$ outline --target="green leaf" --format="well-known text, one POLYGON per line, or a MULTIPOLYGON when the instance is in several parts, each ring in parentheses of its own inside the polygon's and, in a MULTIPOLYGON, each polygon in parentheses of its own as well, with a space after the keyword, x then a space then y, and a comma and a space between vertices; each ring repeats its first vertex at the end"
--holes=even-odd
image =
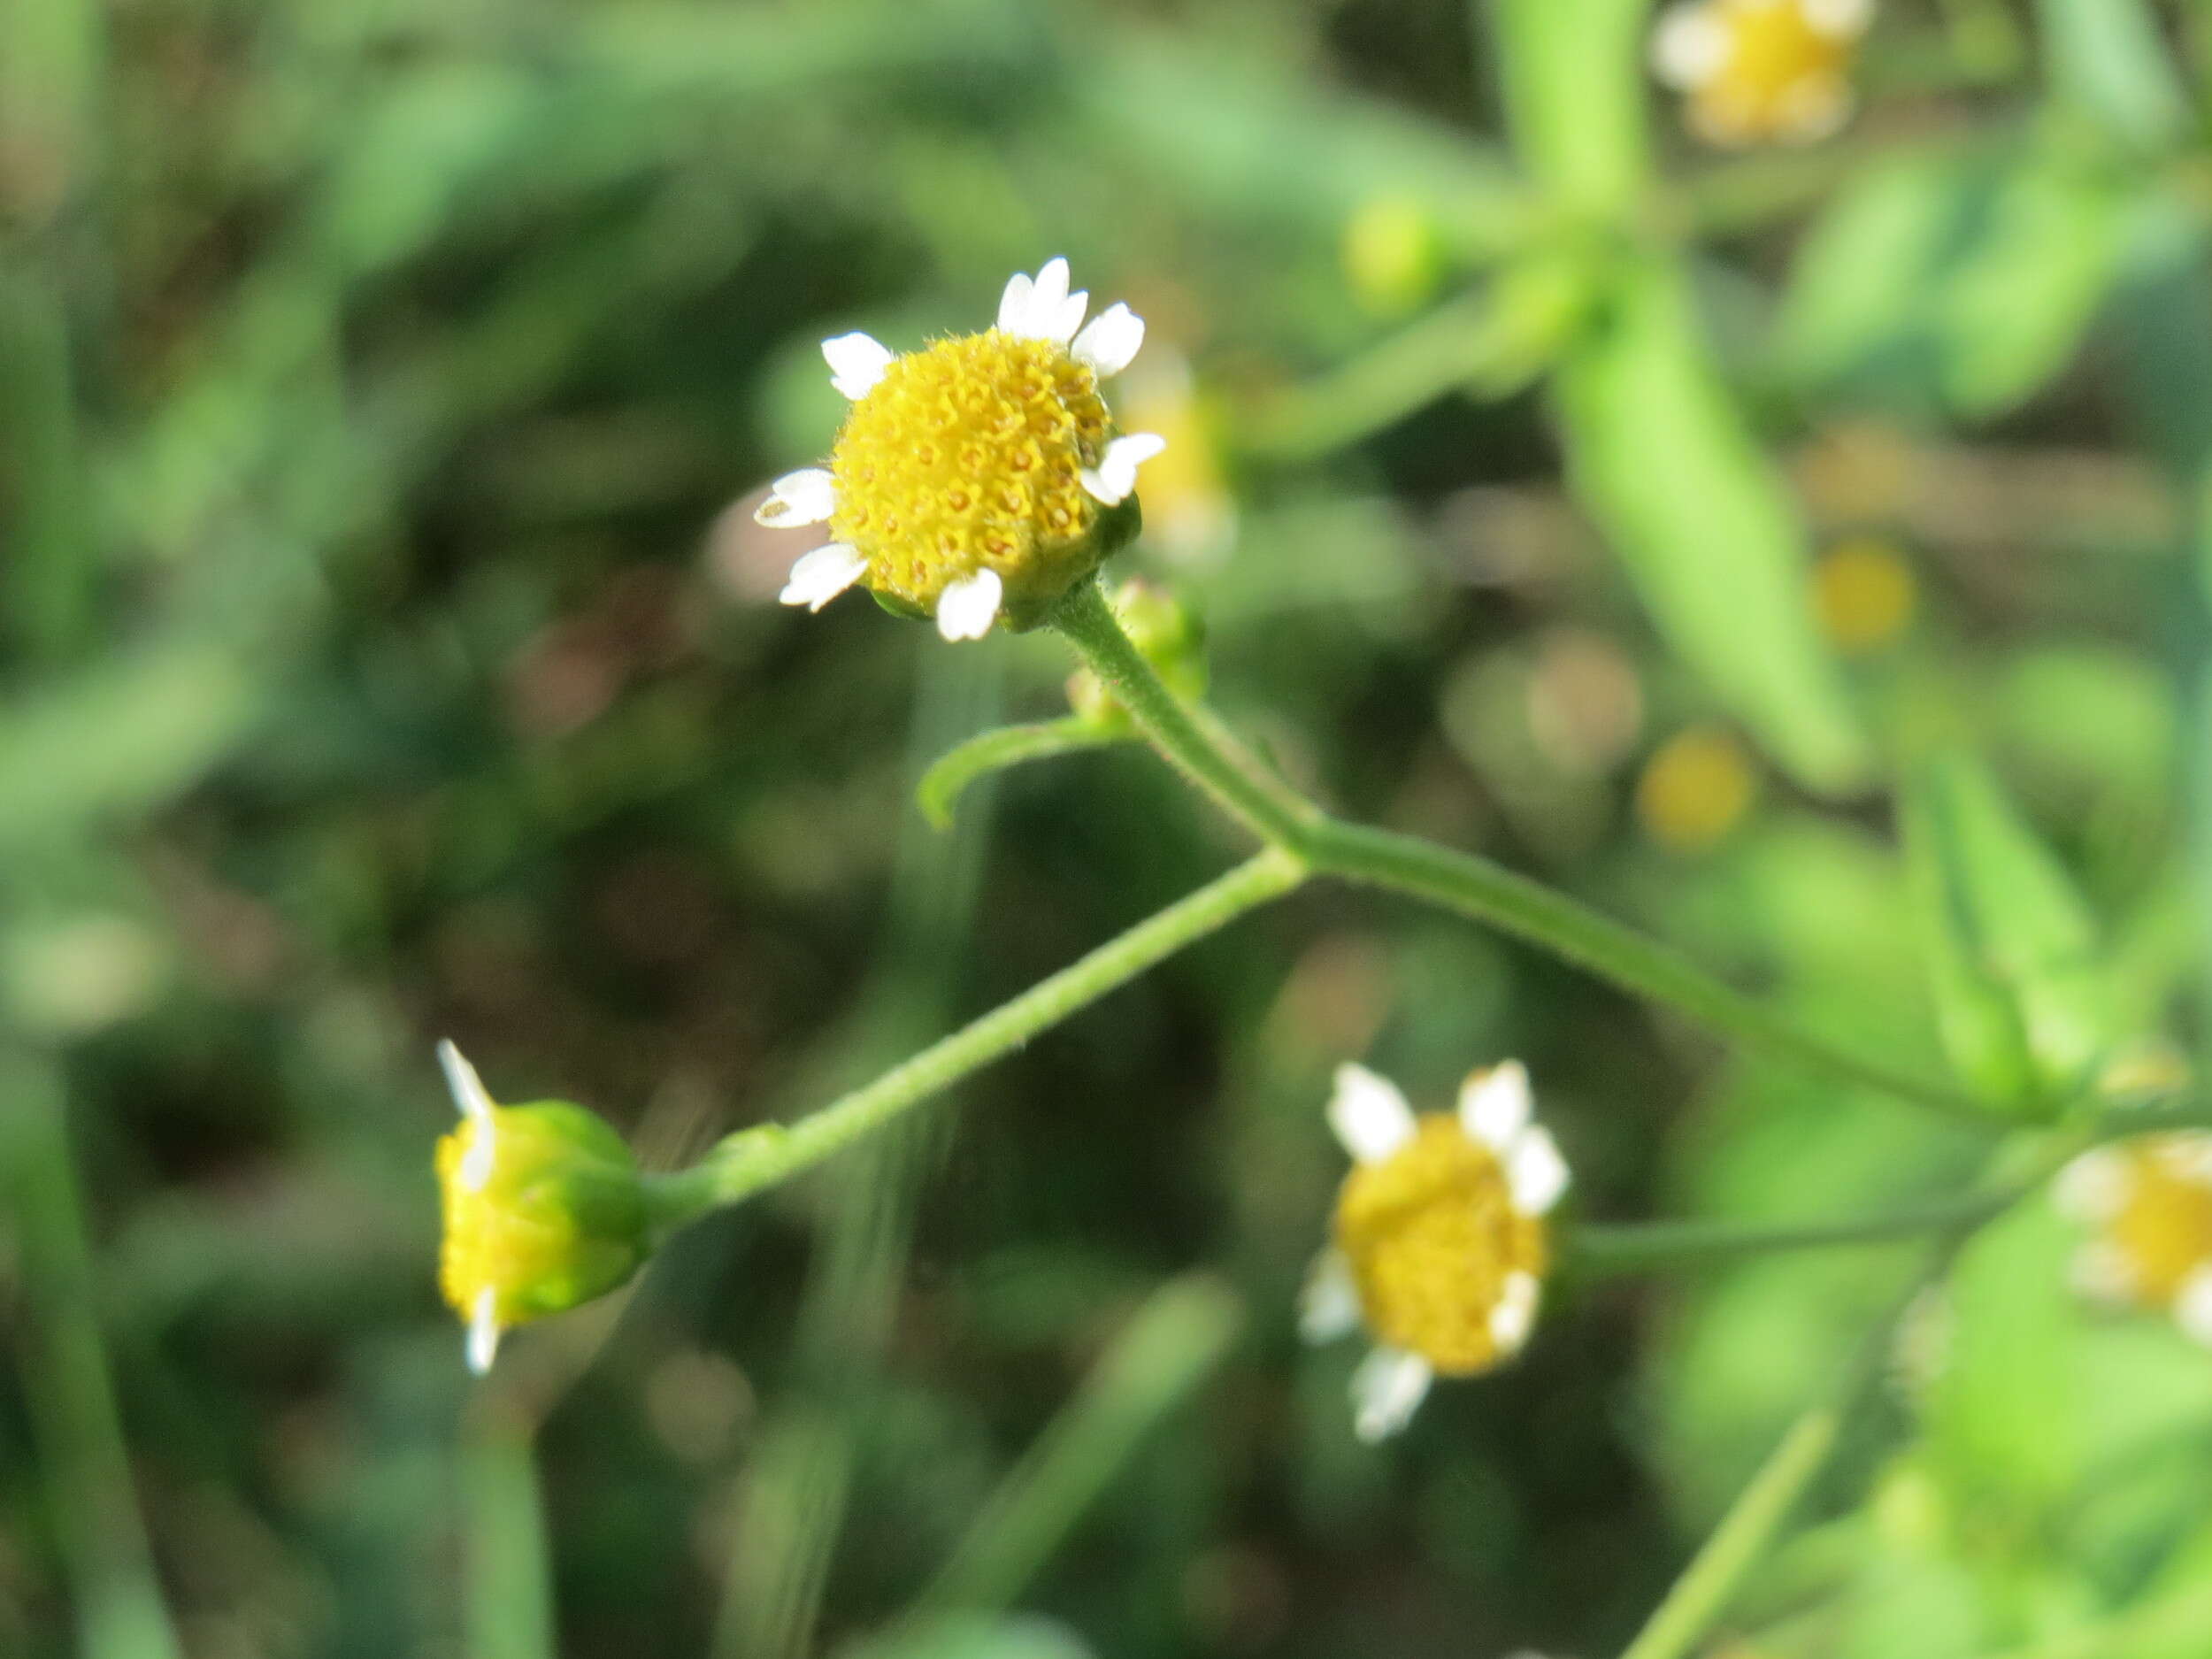
POLYGON ((1786 491, 1702 354, 1683 273, 1674 264, 1655 261, 1624 270, 1608 314, 1563 360, 1557 383, 1573 487, 1621 557, 1658 626, 1789 770, 1811 788, 1834 792, 1856 786, 1868 765, 1867 748, 1834 664, 1815 626, 1808 588, 1805 534, 1786 491))
POLYGON ((204 645, 180 642, 146 649, 0 707, 0 841, 72 833, 92 821, 149 810, 195 781, 238 739, 259 711, 259 692, 231 652, 204 645))
POLYGON ((1902 804, 1908 856, 1922 919, 1924 945, 1941 1033, 1955 1069, 1994 1099, 2019 1104, 2067 1091, 2081 1083, 2113 1038, 2113 1017, 2091 917, 2056 859, 2020 821, 1985 767, 1964 757, 1947 757, 1924 764, 1912 780, 1902 804))
POLYGON ((929 767, 916 787, 916 802, 932 826, 941 831, 950 826, 958 797, 970 785, 995 772, 1030 761, 1133 741, 1135 728, 1125 724, 1118 728, 1071 715, 1054 721, 1000 728, 979 734, 950 749, 929 767))
POLYGON ((2189 106, 2153 14, 2139 0, 2037 0, 2050 81, 2062 100, 2093 118, 2108 134, 2141 150, 2162 149, 2184 136, 2189 125, 2189 106))
POLYGON ((1884 402, 1939 406, 1978 419, 1998 415, 2031 396, 2071 361, 2113 283, 2125 239, 2130 193, 2070 155, 2051 148, 2004 161, 1984 156, 1904 156, 1869 168, 1840 194, 1805 241, 1776 325, 1775 349, 1785 377, 1809 389, 1853 388, 1884 402))

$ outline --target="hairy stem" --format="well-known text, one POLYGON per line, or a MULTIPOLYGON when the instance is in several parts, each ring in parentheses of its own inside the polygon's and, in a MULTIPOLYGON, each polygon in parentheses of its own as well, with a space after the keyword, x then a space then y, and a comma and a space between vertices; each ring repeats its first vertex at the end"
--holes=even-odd
POLYGON ((1242 914, 1298 887, 1307 873, 1301 859, 1279 849, 1269 849, 849 1094, 789 1126, 768 1125, 744 1130, 723 1141, 693 1168, 655 1179, 649 1192, 657 1228, 679 1226, 717 1207, 734 1202, 810 1167, 896 1120, 906 1111, 1242 914))
POLYGON ((1164 757, 1217 804, 1262 840, 1294 851, 1321 817, 1319 810, 1262 769, 1256 761, 1235 751, 1219 730, 1209 730, 1164 684, 1122 630, 1101 585, 1094 579, 1079 583, 1060 603, 1052 621, 1164 757))
POLYGON ((1071 593, 1054 618, 1061 632, 1113 691, 1160 754, 1256 834, 1292 850, 1313 871, 1394 890, 1525 939, 1640 996, 1676 1008, 1724 1034, 1815 1066, 1838 1078, 1963 1118, 1987 1123, 1989 1114, 1971 1095, 1836 1048, 1688 963, 1671 949, 1546 887, 1485 859, 1407 836, 1333 818, 1234 749, 1220 729, 1175 698, 1122 632, 1096 582, 1086 582, 1071 593))

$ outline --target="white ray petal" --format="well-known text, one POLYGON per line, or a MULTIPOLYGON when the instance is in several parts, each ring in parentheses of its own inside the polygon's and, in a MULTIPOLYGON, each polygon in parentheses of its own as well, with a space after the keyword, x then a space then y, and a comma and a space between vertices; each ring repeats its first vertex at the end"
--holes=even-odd
POLYGON ((1304 1340, 1312 1344, 1326 1343, 1350 1333, 1360 1323, 1361 1309, 1356 1287, 1348 1263, 1341 1252, 1331 1247, 1317 1254, 1299 1297, 1300 1333, 1304 1340))
POLYGON ((1137 356, 1145 336, 1145 324, 1125 303, 1117 302, 1076 334, 1071 349, 1071 355, 1090 365, 1100 377, 1110 377, 1125 370, 1137 356))
POLYGON ((1010 278, 1003 290, 997 314, 996 324, 999 329, 1009 334, 1019 334, 1028 319, 1033 286, 1033 279, 1027 274, 1018 273, 1010 278))
POLYGON ((2182 1282, 2173 1302, 2173 1314, 2180 1329, 2196 1343, 2212 1348, 2212 1265, 2200 1265, 2182 1282))
POLYGON ((436 1053, 456 1104, 471 1130, 457 1176, 465 1191, 481 1191, 492 1176, 495 1156, 496 1125, 495 1104, 473 1067, 449 1040, 441 1040, 436 1053))
POLYGON ((1138 465, 1161 453, 1166 447, 1166 439, 1156 434, 1142 433, 1115 438, 1108 443, 1096 469, 1083 469, 1080 475, 1082 485, 1092 496, 1106 505, 1118 505, 1135 488, 1138 465))
POLYGON ((1065 347, 1081 327, 1087 307, 1088 295, 1086 289, 1069 294, 1052 317, 1039 319, 1047 337, 1065 347))
POLYGON ((1515 1208, 1528 1217, 1548 1214, 1569 1186, 1569 1170, 1550 1133, 1540 1126, 1529 1126, 1520 1133, 1505 1156, 1508 1179, 1515 1208))
POLYGON ((842 542, 830 542, 810 551, 795 563, 779 598, 786 605, 803 605, 818 613, 826 603, 850 587, 866 571, 867 560, 855 548, 842 542))
POLYGON ((1055 257, 1045 264, 1035 276, 1025 303, 1008 331, 1021 336, 1042 339, 1055 338, 1054 329, 1069 297, 1069 266, 1065 257, 1055 257))
POLYGON ((471 1371, 480 1377, 487 1374, 492 1367, 500 1341, 501 1331, 496 1319, 496 1292, 488 1286, 480 1291, 474 1302, 465 1342, 466 1362, 471 1371))
POLYGON ((941 636, 949 641, 981 639, 988 633, 998 614, 1003 590, 1002 580, 996 572, 987 569, 968 579, 950 584, 941 592, 935 618, 941 636))
POLYGON ((1356 1432, 1361 1440, 1372 1443, 1402 1431, 1429 1390, 1433 1374, 1430 1364, 1419 1356, 1386 1347, 1377 1347, 1365 1356, 1356 1370, 1351 1383, 1356 1432))
POLYGON ((881 380, 896 355, 868 334, 857 331, 824 341, 822 352, 832 371, 833 384, 841 394, 856 402, 866 396, 881 380))
POLYGON ((1491 1311, 1490 1326, 1492 1336, 1502 1356, 1517 1355, 1532 1330, 1540 1299, 1540 1283, 1534 1275, 1524 1271, 1509 1274, 1502 1288, 1500 1299, 1491 1311))
POLYGON ((808 467, 775 480, 768 498, 756 510, 755 520, 766 526, 793 527, 823 522, 832 516, 836 507, 833 474, 826 469, 808 467))
POLYGON ((1530 1121, 1533 1101, 1526 1070, 1518 1061, 1508 1061, 1488 1070, 1471 1072, 1462 1087, 1458 1102, 1459 1118, 1466 1133, 1503 1156, 1530 1121))
POLYGON ((1871 21, 1873 0, 1800 0, 1801 15, 1812 28, 1834 39, 1855 39, 1864 33, 1871 21))
POLYGON ((1327 1119, 1348 1153, 1359 1163, 1382 1162, 1403 1146, 1416 1133, 1415 1116, 1405 1097, 1393 1082, 1362 1066, 1347 1062, 1336 1070, 1333 1092, 1326 1108, 1327 1119))
POLYGON ((2097 1240, 2085 1245, 2074 1252, 2069 1263, 2068 1276, 2071 1286, 2078 1293, 2093 1300, 2108 1303, 2125 1302, 2133 1295, 2139 1278, 2127 1255, 2108 1241, 2097 1240))
POLYGON ((2155 1157, 2162 1167, 2177 1179, 2201 1185, 2212 1185, 2212 1137, 2198 1132, 2163 1137, 2155 1142, 2155 1157))
POLYGON ((2084 1153, 2068 1164, 2053 1181, 2052 1200, 2061 1213, 2078 1222, 2094 1224, 2109 1220, 2124 1204, 2131 1181, 2127 1158, 2108 1148, 2098 1148, 2084 1153))
POLYGON ((1733 52, 1733 42, 1730 31, 1708 6, 1693 1, 1671 8, 1661 19, 1652 39, 1653 70, 1663 82, 1678 90, 1695 90, 1723 71, 1733 52))

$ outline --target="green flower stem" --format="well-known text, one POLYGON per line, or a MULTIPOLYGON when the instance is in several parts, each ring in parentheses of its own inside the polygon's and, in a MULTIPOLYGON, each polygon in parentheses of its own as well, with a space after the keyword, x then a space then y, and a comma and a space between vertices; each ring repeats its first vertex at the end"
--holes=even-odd
POLYGON ((1620 1659, 1681 1659, 1697 1649, 1732 1599, 1744 1576, 1755 1566, 1828 1463, 1853 1412, 1886 1365, 1898 1324, 1923 1288, 1939 1279, 1980 1221, 1958 1227, 1942 1240, 1909 1291, 1870 1329, 1831 1393, 1801 1413, 1695 1554, 1620 1659))
POLYGON ((1407 836, 1333 818, 1229 747, 1217 726, 1197 717, 1168 690, 1123 634, 1096 583, 1084 583, 1064 600, 1054 621, 1164 757, 1256 833, 1292 851, 1314 871, 1394 890, 1529 941, 1639 995, 1675 1007, 1719 1032, 1868 1087, 1977 1123, 1990 1122, 1988 1111, 1970 1094, 1834 1048, 1691 964, 1670 949, 1543 886, 1486 860, 1407 836))
POLYGON ((1271 848, 862 1087, 791 1125, 763 1125, 730 1135, 691 1169, 653 1179, 649 1191, 657 1229, 664 1233, 716 1208, 738 1202, 821 1162, 899 1118, 908 1110, 1236 918, 1298 887, 1308 874, 1302 860, 1280 848, 1271 848))
POLYGON ((1094 578, 1079 583, 1061 601, 1051 620, 1162 754, 1225 811, 1264 841, 1294 851, 1322 814, 1248 757, 1236 753, 1217 730, 1210 733, 1164 684, 1123 631, 1100 584, 1094 578))
POLYGON ((1563 1242, 1564 1264, 1571 1271, 1594 1278, 1658 1271, 1681 1264, 1788 1250, 1885 1244, 1979 1225, 2003 1213, 2032 1189, 2021 1184, 1972 1192, 1950 1200, 1859 1217, 1785 1225, 1717 1222, 1694 1222, 1578 1226, 1563 1242))
POLYGON ((1943 1084, 1899 1071, 1831 1045, 1691 964, 1671 949, 1565 896, 1486 859, 1382 830, 1330 819, 1310 833, 1300 847, 1315 870, 1398 891, 1518 936, 1643 997, 1673 1007, 1717 1031, 1776 1055, 1796 1058, 1835 1076, 1937 1110, 1986 1125, 1991 1115, 1975 1098, 1943 1084))
POLYGON ((930 765, 915 789, 918 803, 933 827, 941 830, 949 826, 957 798, 972 783, 992 772, 1026 762, 1134 740, 1135 733, 1071 714, 1052 721, 995 728, 956 745, 930 765))
POLYGON ((2049 1135, 2018 1139, 1995 1148, 1986 1160, 1978 1191, 1951 1206, 1954 1214, 1940 1222, 1923 1214, 1924 1230, 1938 1234, 1923 1267, 1908 1289, 1869 1331, 1830 1394, 1800 1416, 1675 1582, 1620 1659, 1679 1659, 1697 1649, 1827 1463, 1853 1411, 1886 1367, 1899 1323, 1924 1289, 1941 1279, 1959 1253, 1981 1230, 2049 1179, 2093 1137, 2078 1129, 2049 1135))

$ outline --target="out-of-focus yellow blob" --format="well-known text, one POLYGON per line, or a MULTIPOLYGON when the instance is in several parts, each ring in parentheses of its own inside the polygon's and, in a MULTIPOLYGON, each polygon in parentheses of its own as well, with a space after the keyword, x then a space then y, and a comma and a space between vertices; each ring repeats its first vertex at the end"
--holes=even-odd
POLYGON ((1700 725, 1685 729, 1668 740, 1648 760, 1637 785, 1636 807, 1639 818, 1651 838, 1671 851, 1686 854, 1705 851, 1721 841, 1744 817, 1756 794, 1756 776, 1750 757, 1736 736, 1717 726, 1700 725))
POLYGON ((1356 300, 1371 314, 1388 318, 1405 316, 1431 297, 1437 288, 1442 265, 1435 225, 1429 211, 1418 202, 1404 196, 1381 195, 1362 204, 1345 224, 1340 250, 1345 275, 1356 300))
POLYGON ((1819 560, 1815 572, 1816 607, 1824 629, 1839 649, 1849 654, 1868 654, 1891 644, 1904 632, 1916 609, 1917 588, 1909 564, 1892 544, 1873 537, 1846 540, 1819 560))

